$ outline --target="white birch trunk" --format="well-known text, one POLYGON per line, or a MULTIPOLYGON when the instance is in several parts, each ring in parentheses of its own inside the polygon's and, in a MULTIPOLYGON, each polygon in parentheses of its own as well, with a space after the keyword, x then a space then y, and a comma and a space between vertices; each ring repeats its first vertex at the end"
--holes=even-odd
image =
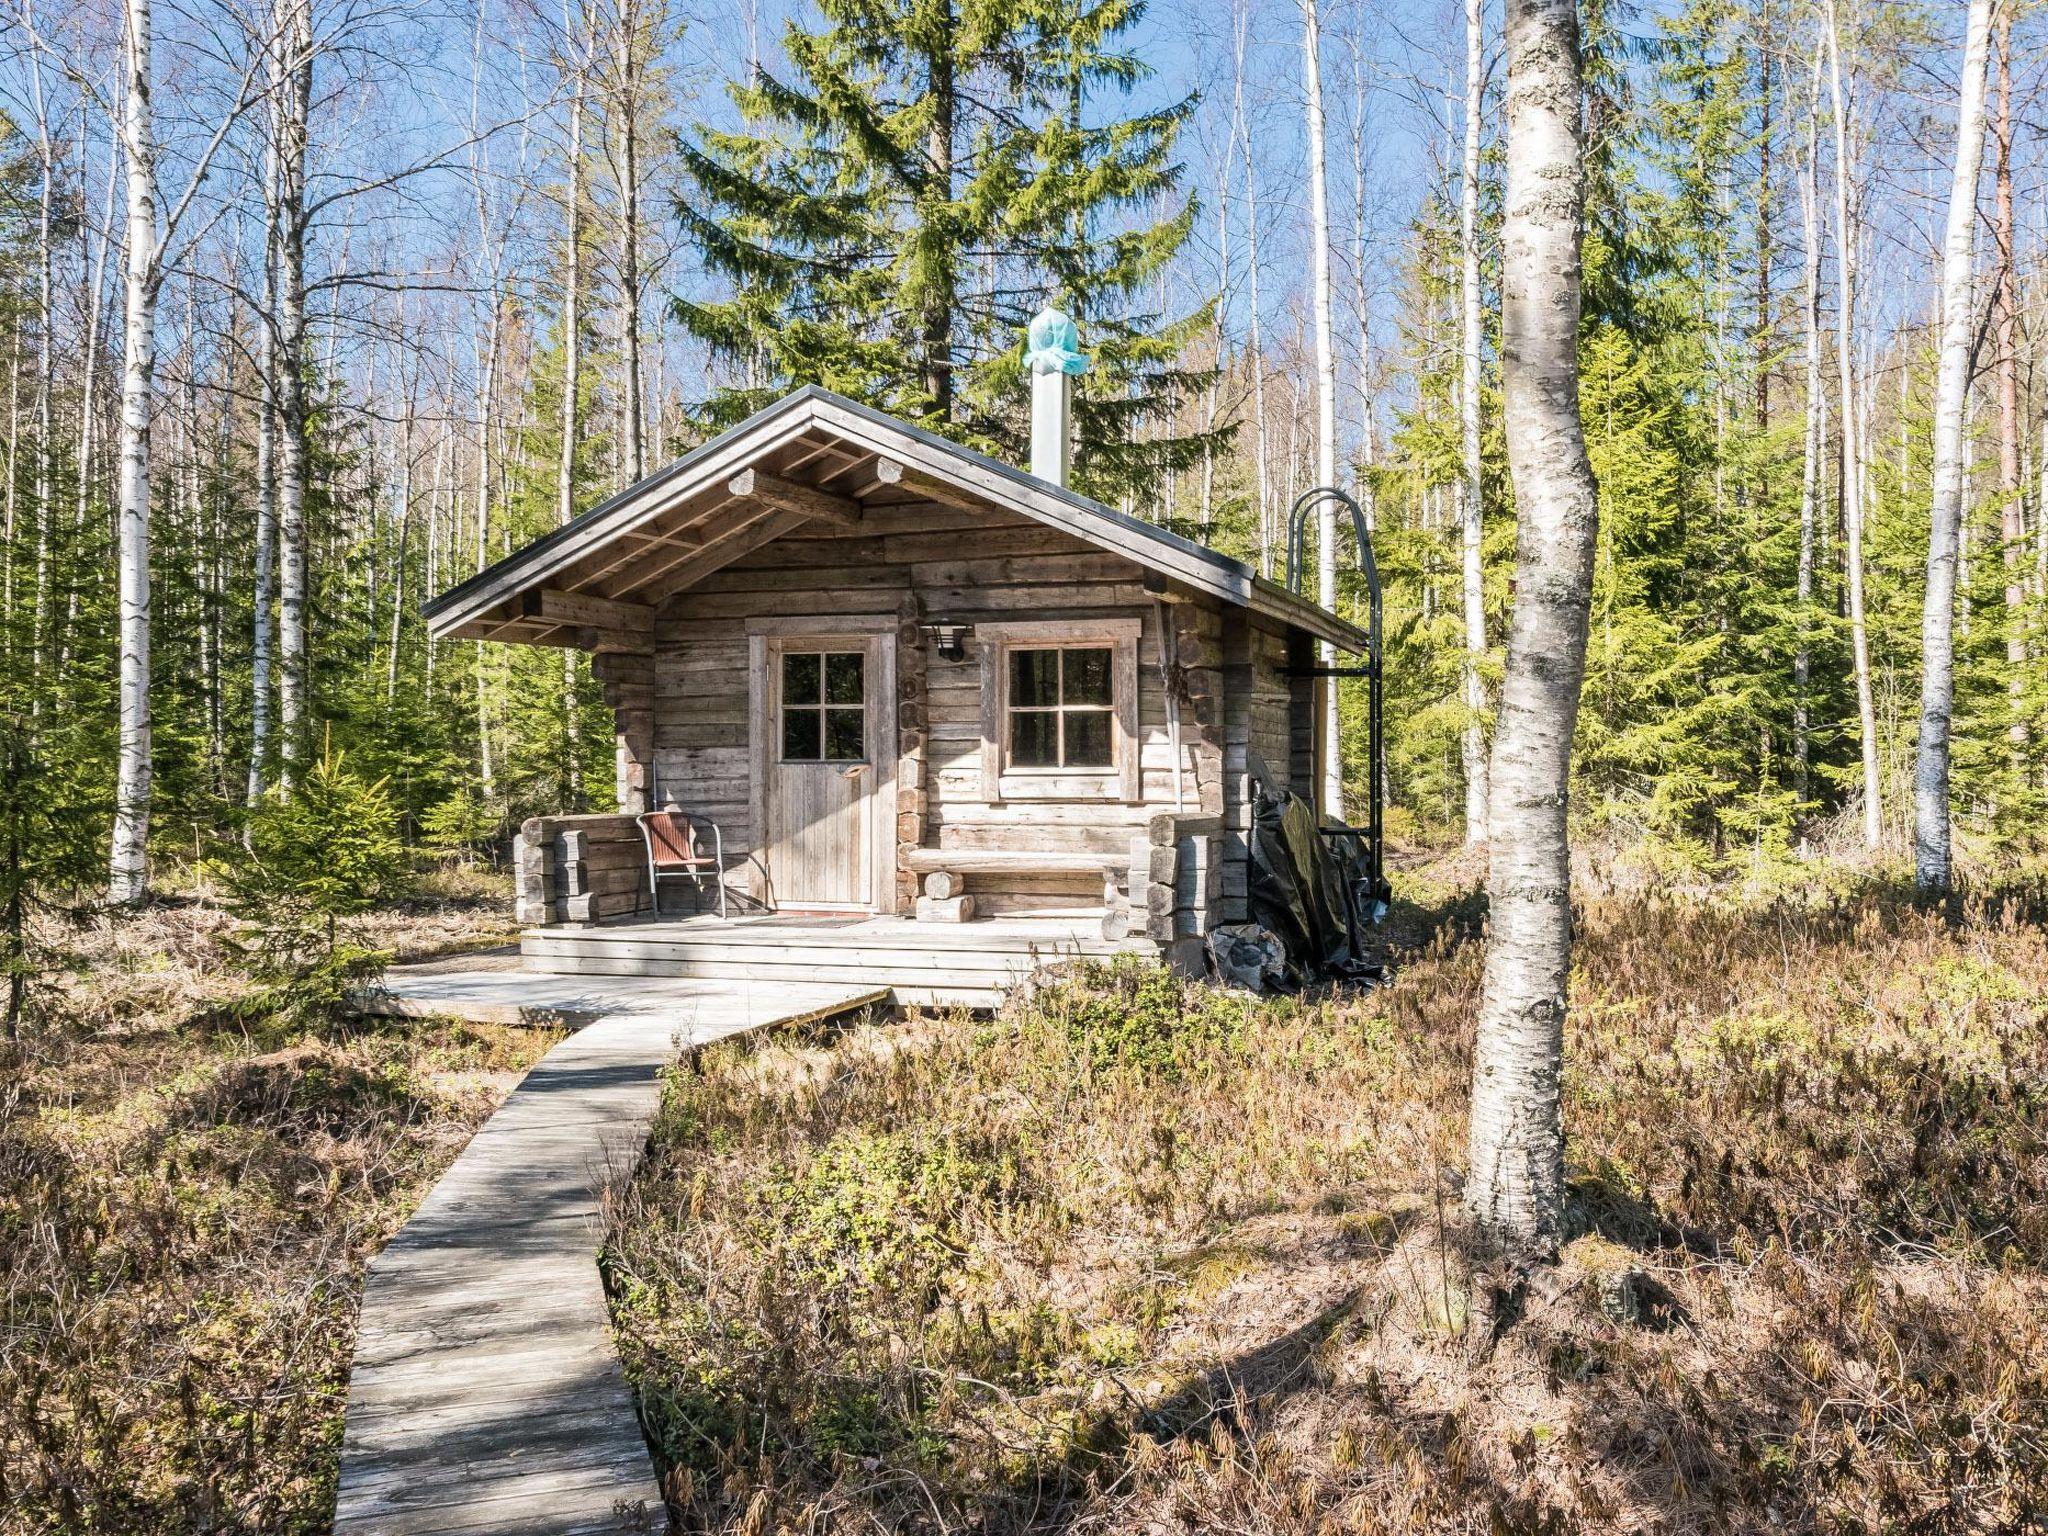
POLYGON ((265 155, 265 211, 263 311, 259 316, 259 387, 256 453, 256 521, 253 581, 251 692, 251 749, 246 788, 246 802, 253 806, 264 792, 271 742, 272 677, 276 562, 277 504, 276 442, 277 422, 276 256, 278 219, 275 135, 265 155))
POLYGON ((386 688, 387 709, 395 702, 406 595, 407 559, 413 521, 417 400, 417 377, 406 380, 406 395, 400 435, 398 500, 399 514, 394 562, 394 588, 387 657, 386 688))
POLYGON ((109 900, 116 905, 139 905, 148 898, 147 850, 152 784, 150 524, 151 417, 158 280, 154 126, 152 102, 152 0, 126 0, 125 78, 122 137, 127 165, 124 270, 124 350, 117 516, 118 535, 119 705, 117 785, 109 864, 109 900))
MULTIPOLYGON (((39 165, 37 294, 39 333, 35 406, 36 438, 34 489, 36 523, 34 585, 31 612, 31 673, 39 680, 44 669, 50 581, 50 541, 53 493, 53 405, 55 389, 55 317, 53 283, 53 210, 55 159, 42 83, 40 49, 30 49, 29 57, 39 165)), ((40 707, 40 691, 33 703, 40 707)))
POLYGON ((1351 141, 1354 203, 1353 246, 1355 324, 1358 332, 1359 365, 1357 378, 1361 423, 1360 455, 1355 487, 1369 534, 1377 530, 1377 493, 1376 474, 1377 449, 1371 312, 1366 215, 1365 145, 1366 141, 1366 95, 1361 52, 1354 37, 1352 48, 1354 96, 1353 128, 1351 141))
POLYGON ((1965 465, 1964 414, 1975 313, 1974 240, 1984 128, 1986 69, 1992 0, 1971 0, 1967 17, 1957 116, 1957 139, 1942 268, 1942 325, 1936 377, 1932 503, 1922 627, 1923 674, 1915 772, 1915 878, 1922 890, 1946 890, 1952 882, 1950 807, 1950 741, 1954 669, 1953 629, 1957 576, 1957 544, 1965 465))
POLYGON ((1856 227, 1852 220, 1852 138, 1847 94, 1844 90, 1839 19, 1834 0, 1825 0, 1836 168, 1834 191, 1837 243, 1838 306, 1837 339, 1843 469, 1842 488, 1846 575, 1855 687, 1857 693, 1863 780, 1861 799, 1862 834, 1865 850, 1876 852, 1882 841, 1882 785, 1864 582, 1864 468, 1855 354, 1856 227))
MULTIPOLYGON (((479 387, 475 525, 475 558, 478 571, 490 563, 488 544, 495 394, 499 352, 501 307, 495 288, 487 298, 489 309, 484 360, 479 387)), ((485 646, 480 641, 474 645, 474 697, 478 735, 480 783, 485 800, 495 794, 495 769, 491 741, 485 646)))
POLYGON ((1462 595, 1465 642, 1462 677, 1466 718, 1461 737, 1465 787, 1465 839, 1468 846, 1484 841, 1488 818, 1488 782, 1484 717, 1488 701, 1483 674, 1487 648, 1482 555, 1483 511, 1480 420, 1482 317, 1479 254, 1479 185, 1483 96, 1483 37, 1481 0, 1465 0, 1466 68, 1461 196, 1462 318, 1460 410, 1462 595))
MULTIPOLYGON (((579 436, 581 357, 581 309, 584 184, 583 141, 585 82, 579 62, 571 93, 568 147, 568 215, 563 307, 563 393, 560 416, 560 446, 557 467, 557 525, 566 525, 575 517, 575 469, 579 436)), ((568 752, 569 791, 572 803, 581 800, 577 652, 565 647, 562 656, 562 709, 568 752)))
POLYGON ((1233 145, 1241 145, 1244 157, 1247 223, 1247 250, 1249 283, 1248 350, 1253 392, 1254 445, 1259 567, 1262 575, 1272 576, 1274 565, 1274 548, 1269 432, 1261 322, 1261 288, 1260 219, 1256 164, 1242 95, 1249 27, 1249 10, 1240 0, 1234 13, 1233 98, 1233 145))
POLYGON ((278 146, 277 356, 276 361, 279 596, 278 649, 280 784, 289 790, 299 775, 309 728, 310 659, 307 630, 308 561, 306 511, 309 469, 305 287, 306 169, 313 44, 310 0, 278 0, 276 49, 279 63, 277 128, 278 146))
POLYGON ((11 318, 9 328, 9 392, 5 479, 4 552, 0 552, 0 565, 4 565, 4 596, 0 596, 0 609, 10 622, 4 644, 11 669, 20 665, 17 649, 21 639, 12 621, 17 612, 15 551, 19 544, 21 453, 23 442, 20 390, 22 373, 21 318, 19 312, 11 318))
POLYGON ((1262 574, 1272 577, 1275 566, 1275 550, 1270 431, 1267 396, 1267 378, 1260 313, 1260 279, 1259 204, 1251 155, 1247 144, 1246 161, 1247 245, 1250 285, 1250 306, 1248 314, 1248 348, 1253 390, 1254 445, 1259 555, 1262 574))
POLYGON ((1823 238, 1818 201, 1818 130, 1821 52, 1816 46, 1810 83, 1807 133, 1801 181, 1801 207, 1805 245, 1803 302, 1805 401, 1795 621, 1798 638, 1793 661, 1793 707, 1795 792, 1802 817, 1809 799, 1811 739, 1810 712, 1812 605, 1822 455, 1825 448, 1825 412, 1820 301, 1821 258, 1823 238))
POLYGON ((636 4, 617 6, 614 68, 616 89, 612 108, 619 121, 619 266, 624 480, 636 484, 646 473, 641 333, 642 279, 640 256, 640 118, 644 108, 644 21, 636 4))
MULTIPOLYGON (((1320 35, 1317 0, 1301 0, 1310 182, 1312 257, 1312 297, 1317 387, 1317 486, 1337 486, 1336 379, 1332 310, 1331 229, 1327 191, 1325 106, 1320 64, 1320 35)), ((1338 679, 1320 679, 1323 713, 1320 748, 1322 766, 1317 805, 1324 815, 1341 818, 1344 813, 1338 679)), ((1317 597, 1323 607, 1335 611, 1337 595, 1337 503, 1326 498, 1317 504, 1317 597)), ((1335 647, 1323 641, 1317 650, 1323 666, 1335 667, 1335 647)))
POLYGON ((1564 1168, 1559 1089, 1571 935, 1567 806, 1571 745, 1584 670, 1597 524, 1596 488, 1584 444, 1577 400, 1583 158, 1577 10, 1571 0, 1507 0, 1507 185, 1502 233, 1504 289, 1502 366, 1506 438, 1518 512, 1516 591, 1491 761, 1490 924, 1475 1052, 1466 1206, 1477 1223, 1518 1255, 1540 1254, 1555 1246, 1562 1223, 1564 1168))

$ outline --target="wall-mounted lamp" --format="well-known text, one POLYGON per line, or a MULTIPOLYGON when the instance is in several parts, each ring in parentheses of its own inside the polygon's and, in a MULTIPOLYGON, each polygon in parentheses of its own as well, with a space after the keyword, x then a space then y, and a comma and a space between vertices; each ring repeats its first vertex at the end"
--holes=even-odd
POLYGON ((956 662, 964 660, 966 640, 974 632, 971 624, 939 622, 922 625, 921 629, 932 637, 939 657, 949 662, 956 662))

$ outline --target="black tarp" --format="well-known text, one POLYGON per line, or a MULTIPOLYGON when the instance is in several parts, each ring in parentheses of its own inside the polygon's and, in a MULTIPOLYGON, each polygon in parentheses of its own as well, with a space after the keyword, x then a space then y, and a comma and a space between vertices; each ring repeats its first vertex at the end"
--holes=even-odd
POLYGON ((1251 919, 1277 936, 1301 985, 1335 979, 1357 979, 1380 974, 1365 952, 1364 932, 1376 919, 1365 838, 1347 827, 1340 832, 1319 829, 1313 811, 1303 799, 1292 794, 1262 793, 1256 799, 1249 861, 1248 894, 1251 919))

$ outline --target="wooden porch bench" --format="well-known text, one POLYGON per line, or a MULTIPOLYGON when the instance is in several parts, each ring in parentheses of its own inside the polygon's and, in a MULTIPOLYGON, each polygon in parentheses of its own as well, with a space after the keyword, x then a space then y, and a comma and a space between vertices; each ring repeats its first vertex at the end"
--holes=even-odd
POLYGON ((923 894, 917 902, 916 917, 921 921, 963 922, 974 916, 974 899, 963 891, 967 875, 1012 874, 1096 874, 1103 879, 1105 905, 1113 909, 1119 904, 1118 878, 1128 869, 1129 855, 1097 852, 1008 849, 955 849, 919 847, 901 850, 902 867, 924 877, 923 894))

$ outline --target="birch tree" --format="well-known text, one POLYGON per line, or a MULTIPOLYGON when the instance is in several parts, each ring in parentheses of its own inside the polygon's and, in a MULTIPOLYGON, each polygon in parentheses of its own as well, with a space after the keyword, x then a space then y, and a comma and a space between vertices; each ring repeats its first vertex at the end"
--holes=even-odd
POLYGON ((1244 88, 1251 13, 1246 0, 1233 0, 1233 89, 1231 146, 1243 150, 1245 169, 1249 292, 1247 357, 1252 379, 1252 406, 1259 562, 1262 574, 1272 574, 1273 520, 1265 355, 1261 326, 1261 288, 1260 209, 1257 166, 1244 99, 1244 88))
POLYGON ((109 857, 109 901, 118 906, 138 905, 148 898, 147 852, 153 773, 151 670, 151 419, 155 375, 157 306, 169 251, 225 137, 248 103, 250 74, 245 72, 232 95, 232 105, 195 159, 183 190, 165 218, 159 212, 157 120, 154 105, 152 0, 125 0, 123 11, 122 87, 118 133, 125 166, 123 281, 123 356, 116 521, 119 619, 118 742, 114 818, 109 857))
POLYGON ((1842 30, 1835 0, 1825 0, 1824 14, 1829 63, 1835 160, 1834 195, 1837 265, 1838 311, 1836 330, 1842 453, 1842 516, 1845 546, 1846 580, 1862 762, 1861 821, 1864 847, 1874 853, 1882 843, 1882 787, 1865 584, 1865 471, 1863 433, 1860 428, 1855 347, 1857 226, 1854 220, 1853 104, 1844 84, 1842 30))
POLYGON ((278 589, 277 656, 281 785, 289 790, 298 773, 309 727, 310 657, 307 630, 308 558, 306 516, 310 453, 306 369, 307 324, 306 305, 307 159, 314 59, 311 0, 274 0, 272 45, 271 125, 275 143, 275 343, 268 392, 275 403, 278 589))
POLYGON ((2005 658, 2009 674, 2007 687, 2013 718, 2007 732, 2016 771, 2024 773, 2028 731, 2024 716, 2028 594, 2024 559, 2026 534, 2021 462, 2022 440, 2018 343, 2018 306, 2013 168, 2014 128, 2013 105, 2012 5, 1998 9, 1995 38, 1999 85, 1993 131, 1996 156, 1994 222, 1996 249, 1995 332, 1998 409, 2001 560, 2004 572, 2005 658))
POLYGON ((1922 625, 1922 685, 1915 767, 1915 879, 1922 890, 1945 891, 1952 882, 1950 807, 1950 736, 1954 697, 1954 625, 1958 536, 1966 462, 1964 416, 1975 322, 1974 243, 1985 118, 1986 70, 1993 0, 1970 0, 1958 92, 1957 131, 1941 276, 1941 326, 1936 382, 1932 500, 1922 625))
POLYGON ((1369 533, 1376 531, 1378 523, 1376 472, 1378 441, 1373 358, 1371 288, 1368 272, 1366 151, 1368 122, 1366 81, 1359 39, 1354 30, 1350 42, 1353 83, 1351 150, 1353 178, 1353 298, 1358 351, 1357 385, 1361 423, 1356 489, 1369 533))
MULTIPOLYGON (((557 524, 564 527, 576 516, 577 456, 581 438, 582 311, 585 227, 584 127, 589 78, 589 30, 587 13, 578 5, 566 9, 563 41, 569 98, 567 146, 566 233, 562 312, 563 373, 556 489, 557 524)), ((578 731, 578 662, 575 650, 565 648, 562 655, 563 717, 569 735, 572 791, 576 786, 578 731)))
POLYGON ((1465 650, 1462 673, 1466 717, 1461 734, 1465 785, 1465 840, 1469 846, 1484 841, 1489 812, 1484 715, 1487 700, 1483 673, 1487 647, 1482 556, 1483 517, 1480 412, 1482 319, 1479 240, 1479 185, 1484 84, 1482 0, 1465 0, 1466 46, 1460 225, 1462 322, 1460 355, 1461 563, 1465 650))
MULTIPOLYGON (((1332 313, 1331 228, 1327 189, 1325 106, 1320 58, 1320 34, 1317 0, 1302 0, 1303 59, 1310 175, 1312 302, 1315 346, 1317 424, 1317 486, 1333 487, 1337 484, 1336 375, 1332 313)), ((1343 816, 1343 772, 1337 678, 1322 678, 1321 773, 1318 802, 1326 815, 1343 816)), ((1336 609, 1337 521, 1335 500, 1325 498, 1317 503, 1317 599, 1325 608, 1336 609)), ((1325 668, 1334 668, 1336 652, 1328 642, 1320 642, 1318 653, 1325 668)))
POLYGON ((1807 125, 1800 182, 1804 251, 1802 301, 1805 401, 1795 594, 1796 643, 1793 660, 1794 790, 1802 812, 1809 799, 1811 783, 1810 695, 1813 619, 1813 590, 1822 457, 1826 438, 1826 403, 1823 385, 1823 344, 1821 324, 1821 264, 1824 233, 1820 222, 1818 184, 1819 148, 1818 133, 1822 47, 1816 43, 1809 81, 1807 125))
POLYGON ((1571 941, 1567 804, 1571 745, 1585 663, 1597 522, 1596 488, 1578 413, 1578 365, 1584 172, 1578 18, 1574 0, 1507 0, 1506 186, 1503 225, 1502 372, 1506 438, 1518 517, 1516 584, 1491 762, 1489 932, 1475 1049, 1466 1204, 1477 1224, 1520 1256, 1541 1255, 1561 1233, 1564 1189, 1563 1138, 1559 1095, 1571 941))
POLYGON ((150 658, 150 460, 151 396, 154 378, 156 305, 160 283, 155 174, 157 152, 152 103, 152 17, 150 0, 126 0, 122 137, 126 166, 124 289, 124 347, 118 503, 119 624, 120 628, 119 745, 114 823, 109 868, 109 899, 116 904, 138 904, 147 897, 147 843, 153 765, 150 658))
POLYGON ((666 18, 660 5, 643 6, 642 0, 612 0, 599 18, 604 32, 602 81, 605 93, 604 140, 614 187, 614 225, 619 327, 621 482, 635 483, 646 474, 644 371, 642 359, 642 315, 644 280, 642 256, 642 182, 646 118, 651 108, 650 51, 666 18))
POLYGON ((276 166, 276 133, 270 134, 263 160, 263 197, 265 217, 261 251, 261 311, 256 317, 259 349, 255 463, 256 503, 251 646, 251 747, 246 786, 246 804, 255 805, 264 792, 268 755, 270 751, 277 520, 276 499, 277 364, 276 311, 278 197, 276 166))

